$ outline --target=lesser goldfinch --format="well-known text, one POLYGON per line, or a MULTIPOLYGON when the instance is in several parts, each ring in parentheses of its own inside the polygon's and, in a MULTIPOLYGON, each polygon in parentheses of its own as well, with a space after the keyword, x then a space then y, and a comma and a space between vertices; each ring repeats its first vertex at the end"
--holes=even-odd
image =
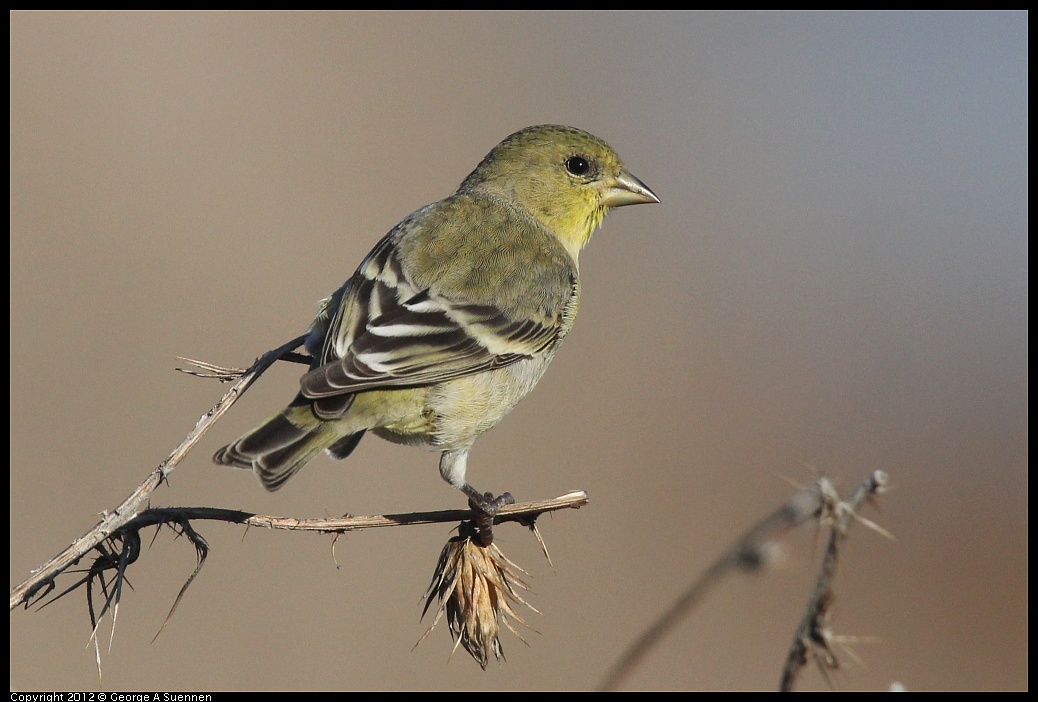
POLYGON ((285 410, 214 455, 216 463, 252 469, 267 490, 276 490, 322 450, 338 460, 348 457, 368 430, 387 440, 441 451, 440 476, 491 516, 511 495, 494 498, 475 489, 466 479, 467 456, 477 438, 500 421, 538 382, 574 322, 579 300, 578 255, 611 207, 660 202, 655 193, 628 171, 615 151, 605 141, 572 126, 542 125, 519 130, 494 147, 451 196, 415 211, 392 229, 365 258, 351 278, 322 303, 304 343, 314 362, 301 379, 301 391, 285 410))

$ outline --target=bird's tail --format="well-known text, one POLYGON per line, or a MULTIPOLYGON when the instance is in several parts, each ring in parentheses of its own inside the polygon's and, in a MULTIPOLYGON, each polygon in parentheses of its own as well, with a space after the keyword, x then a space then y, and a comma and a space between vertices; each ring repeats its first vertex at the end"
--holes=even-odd
POLYGON ((327 449, 333 458, 342 459, 350 454, 363 436, 364 430, 346 434, 333 422, 323 421, 314 416, 310 406, 290 406, 254 430, 217 452, 213 458, 216 463, 253 470, 267 490, 275 491, 321 451, 327 449))

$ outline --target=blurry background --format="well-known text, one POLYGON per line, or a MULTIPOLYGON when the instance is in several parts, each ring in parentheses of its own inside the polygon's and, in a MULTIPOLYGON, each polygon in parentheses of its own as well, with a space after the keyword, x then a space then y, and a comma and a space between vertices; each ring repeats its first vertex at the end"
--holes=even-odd
MULTIPOLYGON (((839 689, 1023 689, 1027 687, 1028 16, 1021 13, 780 14, 48 13, 11 14, 11 585, 90 528, 164 458, 227 387, 174 372, 177 354, 237 366, 305 330, 316 308, 388 229, 415 208, 449 194, 498 140, 531 123, 578 125, 608 140, 663 202, 611 214, 581 259, 584 295, 578 324, 540 387, 474 449, 469 469, 476 485, 533 500, 586 488, 591 506, 541 521, 554 569, 521 527, 498 529, 500 547, 531 573, 529 647, 505 632, 506 663, 483 670, 452 646, 443 624, 421 644, 420 601, 449 528, 445 525, 364 532, 339 539, 334 563, 330 538, 201 523, 212 556, 157 643, 149 644, 195 562, 191 547, 164 530, 134 568, 104 668, 103 690, 332 689, 585 689, 594 687, 625 648, 744 528, 823 472, 849 491, 874 469, 890 471, 894 489, 869 516, 898 537, 893 543, 863 528, 853 531, 837 581, 834 630, 863 639, 834 681, 839 689)), ((436 455, 368 438, 345 464, 319 458, 275 496, 250 475, 211 464, 211 453, 282 407, 294 394, 300 367, 281 363, 258 383, 155 494, 154 504, 228 507, 297 518, 457 508, 465 501, 438 478, 436 455)), ((823 539, 810 527, 790 539, 775 569, 733 579, 671 634, 627 683, 642 689, 773 689, 814 577, 823 539)), ((84 595, 79 592, 42 611, 11 613, 11 688, 98 690, 84 595)), ((823 677, 809 668, 800 687, 827 690, 823 677)))

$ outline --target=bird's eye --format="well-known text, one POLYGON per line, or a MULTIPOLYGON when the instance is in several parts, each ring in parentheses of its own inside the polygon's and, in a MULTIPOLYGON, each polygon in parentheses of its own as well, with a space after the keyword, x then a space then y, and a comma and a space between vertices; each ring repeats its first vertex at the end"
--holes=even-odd
POLYGON ((570 174, 577 176, 586 176, 591 170, 591 164, 587 158, 577 155, 575 155, 568 158, 565 163, 565 167, 570 174))

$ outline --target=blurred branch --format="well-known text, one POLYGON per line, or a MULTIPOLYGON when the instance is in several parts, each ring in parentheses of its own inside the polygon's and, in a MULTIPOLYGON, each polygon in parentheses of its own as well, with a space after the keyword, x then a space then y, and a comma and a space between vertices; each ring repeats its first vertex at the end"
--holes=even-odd
MULTIPOLYGON (((792 496, 787 503, 749 529, 689 586, 673 605, 665 612, 632 644, 610 670, 597 690, 610 692, 619 688, 653 648, 693 610, 708 592, 733 570, 754 571, 766 565, 769 545, 794 528, 807 521, 826 518, 831 514, 850 514, 864 499, 879 492, 887 480, 885 472, 876 471, 847 503, 840 503, 831 482, 824 478, 817 481, 810 487, 792 496), (874 491, 861 494, 868 485, 875 485, 874 491)), ((817 595, 821 586, 821 578, 815 591, 817 595)), ((835 565, 835 553, 832 554, 832 569, 835 565)), ((826 582, 830 581, 831 569, 826 582)), ((828 552, 825 563, 829 563, 828 552)))
POLYGON ((30 577, 11 590, 10 608, 29 605, 33 599, 54 589, 54 579, 93 550, 99 548, 119 530, 136 517, 140 508, 207 431, 274 362, 287 356, 297 356, 291 353, 303 343, 305 336, 301 336, 260 356, 250 368, 241 371, 224 369, 224 375, 217 376, 221 381, 238 380, 214 407, 199 419, 195 427, 187 436, 129 496, 112 511, 105 511, 101 522, 58 555, 32 571, 30 577))
POLYGON ((829 527, 829 539, 815 587, 804 615, 796 631, 783 670, 779 689, 784 692, 791 691, 800 670, 807 664, 808 653, 812 654, 823 674, 838 667, 838 662, 831 646, 833 638, 828 622, 828 615, 833 599, 832 584, 838 560, 840 546, 846 537, 847 530, 853 520, 861 521, 871 528, 889 536, 877 526, 857 516, 857 510, 864 503, 883 493, 889 482, 887 473, 875 470, 847 501, 840 501, 839 496, 830 482, 824 479, 818 481, 823 497, 823 508, 820 521, 829 527))

